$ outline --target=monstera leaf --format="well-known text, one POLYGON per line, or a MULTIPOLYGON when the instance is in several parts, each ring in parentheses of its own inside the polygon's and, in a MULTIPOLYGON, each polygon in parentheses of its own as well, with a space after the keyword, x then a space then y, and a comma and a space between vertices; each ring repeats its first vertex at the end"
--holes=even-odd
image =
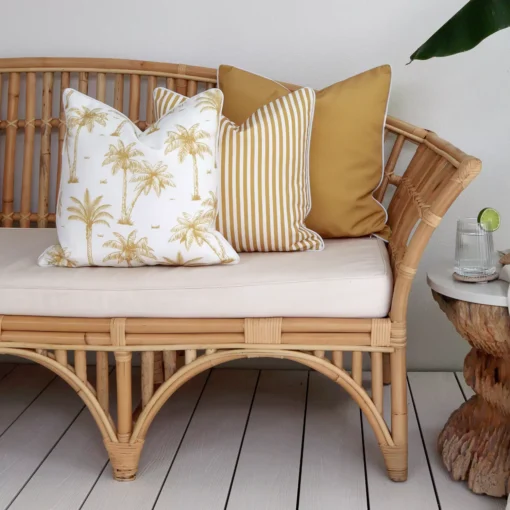
POLYGON ((412 60, 426 60, 431 58, 448 56, 467 51, 475 47, 486 38, 499 30, 510 27, 510 0, 471 0, 410 56, 412 60))

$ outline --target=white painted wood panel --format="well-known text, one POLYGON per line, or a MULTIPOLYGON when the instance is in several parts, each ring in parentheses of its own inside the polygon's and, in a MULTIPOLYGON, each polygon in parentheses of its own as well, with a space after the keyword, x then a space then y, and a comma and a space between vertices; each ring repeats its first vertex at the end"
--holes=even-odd
POLYGON ((207 372, 197 376, 187 383, 172 396, 162 409, 149 429, 147 438, 143 450, 138 474, 134 483, 120 483, 113 480, 110 468, 105 469, 86 501, 83 510, 148 510, 153 508, 154 504, 193 412, 207 378, 207 372))
POLYGON ((249 413, 258 376, 258 371, 248 370, 226 369, 213 371, 208 382, 159 498, 155 510, 172 510, 195 509, 220 510, 224 509, 238 454, 249 413))
POLYGON ((4 509, 15 497, 23 487, 75 418, 83 407, 83 403, 73 390, 63 381, 56 378, 48 387, 18 419, 13 427, 9 428, 0 439, 0 509, 4 509))
POLYGON ((466 382, 464 377, 463 372, 457 372, 456 375, 457 378, 464 394, 466 398, 467 399, 468 399, 472 396, 476 394, 475 393, 472 389, 466 382))
POLYGON ((301 449, 303 433, 308 372, 303 370, 289 371, 262 371, 232 487, 227 510, 284 510, 296 508, 299 482, 301 449))
POLYGON ((55 377, 53 373, 42 366, 24 364, 18 366, 3 379, 0 382, 0 436, 13 423, 55 377))
POLYGON ((441 504, 441 510, 456 510, 470 508, 478 510, 484 510, 505 509, 506 500, 472 494, 464 482, 454 482, 444 467, 437 449, 437 438, 447 420, 452 412, 464 402, 464 398, 453 373, 423 373, 409 373, 409 381, 428 454, 435 483, 441 504))
MULTIPOLYGON (((363 416, 367 477, 369 490, 370 510, 396 510, 402 508, 412 508, 412 510, 432 510, 438 508, 432 481, 427 462, 426 454, 423 445, 418 424, 411 397, 408 391, 407 406, 409 425, 409 477, 406 483, 394 483, 388 477, 383 458, 375 436, 367 419, 363 416)), ((384 415, 386 423, 391 424, 391 411, 390 404, 391 386, 384 386, 384 415)))
POLYGON ((300 488, 299 510, 309 510, 345 508, 351 510, 367 510, 367 504, 363 452, 363 443, 360 423, 360 411, 358 406, 340 386, 318 373, 311 372, 309 381, 300 488))

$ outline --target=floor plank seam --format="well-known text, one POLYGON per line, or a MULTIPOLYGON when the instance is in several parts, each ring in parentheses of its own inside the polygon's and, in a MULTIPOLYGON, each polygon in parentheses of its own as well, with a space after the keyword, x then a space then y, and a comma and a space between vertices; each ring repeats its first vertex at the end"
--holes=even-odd
POLYGON ((262 371, 259 370, 252 397, 247 417, 240 444, 233 471, 232 476, 227 495, 225 503, 224 510, 227 510, 228 505, 234 481, 236 474, 241 453, 243 447, 248 426, 251 416, 253 406, 261 375, 262 371))
POLYGON ((365 437, 363 419, 363 413, 360 408, 359 414, 360 413, 361 438, 364 470, 365 484, 366 498, 367 506, 367 510, 370 510, 370 502, 369 485, 367 467, 366 454, 365 441, 365 437))
POLYGON ((464 389, 461 384, 460 380, 459 380, 456 372, 453 372, 453 374, 457 382, 461 392, 463 396, 465 401, 469 400, 468 399, 466 394, 465 393, 464 389))
POLYGON ((25 413, 50 385, 56 380, 56 376, 53 376, 50 380, 40 391, 28 404, 20 413, 6 428, 1 434, 0 432, 0 438, 2 438, 15 424, 25 413))
POLYGON ((169 475, 174 464, 187 433, 196 411, 199 405, 205 390, 207 386, 213 370, 210 370, 207 376, 207 378, 201 391, 187 424, 183 434, 180 440, 177 448, 170 463, 170 465, 155 498, 152 510, 155 510, 157 504, 169 475))
POLYGON ((438 506, 438 510, 442 510, 441 504, 433 472, 432 470, 428 452, 426 446, 425 440, 422 429, 417 408, 413 394, 411 385, 408 376, 406 376, 407 384, 413 407, 415 414, 419 432, 425 454, 427 464, 433 487, 436 500, 438 506))
POLYGON ((0 377, 0 382, 1 382, 7 377, 19 366, 18 364, 14 364, 13 367, 0 377))
POLYGON ((5 508, 5 510, 9 510, 9 509, 35 475, 63 438, 78 418, 84 411, 87 406, 83 405, 80 410, 65 429, 40 462, 29 477, 22 486, 11 501, 5 508))
POLYGON ((304 450, 304 446, 306 431, 306 424, 308 405, 308 401, 310 382, 310 371, 308 371, 307 376, 307 384, 305 398, 305 400, 303 426, 300 457, 298 479, 297 495, 296 506, 296 510, 299 510, 301 491, 301 484, 303 461, 304 450))
POLYGON ((96 479, 87 493, 85 497, 79 507, 78 510, 82 510, 88 499, 96 486, 104 471, 110 463, 108 459, 101 469, 96 479))

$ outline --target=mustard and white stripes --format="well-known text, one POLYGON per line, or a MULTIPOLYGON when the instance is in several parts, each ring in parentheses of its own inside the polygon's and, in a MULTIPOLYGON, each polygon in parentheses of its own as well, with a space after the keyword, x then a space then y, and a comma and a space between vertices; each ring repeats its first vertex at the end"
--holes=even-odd
MULTIPOLYGON (((306 227, 304 223, 311 206, 308 167, 310 135, 315 99, 314 89, 304 88, 276 100, 259 109, 242 125, 238 126, 222 116, 220 123, 219 146, 221 177, 220 201, 217 227, 237 252, 319 250, 323 248, 323 242, 320 236, 306 227)), ((155 118, 159 118, 186 98, 174 92, 163 89, 155 89, 155 118)))
POLYGON ((176 106, 181 103, 187 100, 187 97, 181 95, 167 89, 161 88, 156 88, 154 91, 154 110, 155 118, 158 120, 172 110, 176 106))

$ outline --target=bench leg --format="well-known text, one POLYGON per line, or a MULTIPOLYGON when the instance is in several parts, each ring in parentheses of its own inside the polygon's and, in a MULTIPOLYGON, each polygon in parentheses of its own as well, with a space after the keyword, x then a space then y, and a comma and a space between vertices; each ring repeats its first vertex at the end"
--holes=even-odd
POLYGON ((141 451, 143 447, 143 441, 141 440, 131 443, 130 441, 133 425, 132 392, 132 372, 131 368, 132 358, 132 352, 119 351, 115 353, 116 367, 117 391, 117 442, 106 440, 105 445, 109 455, 113 470, 113 475, 116 480, 121 481, 129 481, 135 479, 138 467, 141 451))
POLYGON ((391 358, 391 432, 394 443, 394 447, 387 447, 385 454, 385 459, 389 477, 394 481, 403 481, 407 480, 408 472, 408 432, 407 409, 407 388, 406 365, 406 346, 396 348, 394 352, 390 354, 391 358))
POLYGON ((144 442, 142 439, 132 444, 128 443, 112 442, 105 439, 104 443, 108 453, 112 467, 114 479, 118 481, 131 481, 135 479, 144 442))

